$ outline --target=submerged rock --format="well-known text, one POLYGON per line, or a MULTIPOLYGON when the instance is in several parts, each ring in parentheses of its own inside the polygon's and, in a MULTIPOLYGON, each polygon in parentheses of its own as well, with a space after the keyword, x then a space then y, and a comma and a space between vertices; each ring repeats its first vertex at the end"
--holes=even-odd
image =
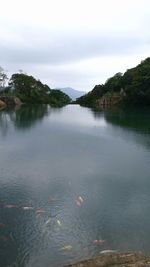
POLYGON ((65 267, 109 267, 107 266, 112 267, 150 267, 150 259, 147 258, 139 254, 133 253, 110 253, 106 255, 101 255, 95 258, 79 262, 80 263, 72 264, 65 267))

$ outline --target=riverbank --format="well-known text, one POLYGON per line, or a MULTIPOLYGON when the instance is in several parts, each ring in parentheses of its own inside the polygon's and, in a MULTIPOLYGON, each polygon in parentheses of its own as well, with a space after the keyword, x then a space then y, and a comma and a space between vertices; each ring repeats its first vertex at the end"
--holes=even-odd
POLYGON ((130 252, 128 253, 107 253, 102 254, 96 258, 90 259, 66 266, 64 267, 107 267, 105 266, 114 267, 149 267, 150 265, 150 259, 143 256, 143 255, 135 253, 130 252))

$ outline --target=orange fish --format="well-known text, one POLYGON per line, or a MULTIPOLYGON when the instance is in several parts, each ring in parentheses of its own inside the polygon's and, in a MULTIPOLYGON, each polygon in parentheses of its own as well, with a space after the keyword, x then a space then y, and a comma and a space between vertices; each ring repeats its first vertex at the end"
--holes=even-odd
POLYGON ((56 199, 52 197, 49 197, 48 201, 49 203, 52 202, 56 201, 56 199))
POLYGON ((17 208, 17 205, 13 204, 10 204, 6 205, 6 208, 17 208))
POLYGON ((38 214, 44 213, 46 212, 42 209, 37 209, 36 212, 38 214))
POLYGON ((100 240, 102 239, 98 240, 93 240, 93 244, 99 244, 97 245, 102 244, 106 241, 104 240, 100 240))

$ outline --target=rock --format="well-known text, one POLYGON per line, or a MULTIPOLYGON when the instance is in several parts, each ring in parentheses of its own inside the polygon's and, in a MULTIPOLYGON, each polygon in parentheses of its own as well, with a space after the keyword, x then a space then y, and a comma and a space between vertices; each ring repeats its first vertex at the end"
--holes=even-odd
POLYGON ((0 100, 0 109, 2 109, 6 107, 6 103, 4 101, 0 100))
POLYGON ((98 100, 98 105, 101 106, 114 106, 118 104, 121 100, 121 98, 120 94, 115 94, 111 95, 105 95, 98 100))
POLYGON ((18 106, 22 104, 21 100, 17 97, 13 96, 0 96, 0 101, 4 102, 5 104, 5 106, 18 106))
POLYGON ((123 98, 126 97, 126 94, 124 90, 123 91, 123 87, 120 91, 120 92, 107 93, 104 95, 99 99, 97 101, 98 106, 103 107, 110 107, 118 105, 123 98))
POLYGON ((22 104, 21 100, 17 97, 14 97, 14 101, 15 105, 20 106, 18 105, 22 105, 22 104))
POLYGON ((150 267, 150 260, 139 254, 138 254, 130 252, 128 253, 111 253, 106 255, 102 255, 95 258, 79 262, 80 263, 72 264, 65 267, 109 267, 107 266, 112 267, 150 267))

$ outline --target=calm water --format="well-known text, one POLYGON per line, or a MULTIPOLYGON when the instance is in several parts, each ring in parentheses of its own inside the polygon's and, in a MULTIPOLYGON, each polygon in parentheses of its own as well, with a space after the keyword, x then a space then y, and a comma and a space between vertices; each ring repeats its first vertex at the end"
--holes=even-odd
POLYGON ((61 109, 52 109, 47 106, 25 106, 15 111, 0 111, 0 267, 54 267, 59 266, 97 255, 101 250, 112 249, 120 251, 133 250, 149 253, 150 249, 150 110, 112 110, 95 112, 89 109, 71 105, 61 109), (106 240, 103 244, 93 244, 96 239, 106 240), (33 209, 27 210, 22 207, 32 207, 33 209), (61 248, 65 246, 70 246, 67 250, 61 248), (84 201, 78 200, 79 195, 84 201))

